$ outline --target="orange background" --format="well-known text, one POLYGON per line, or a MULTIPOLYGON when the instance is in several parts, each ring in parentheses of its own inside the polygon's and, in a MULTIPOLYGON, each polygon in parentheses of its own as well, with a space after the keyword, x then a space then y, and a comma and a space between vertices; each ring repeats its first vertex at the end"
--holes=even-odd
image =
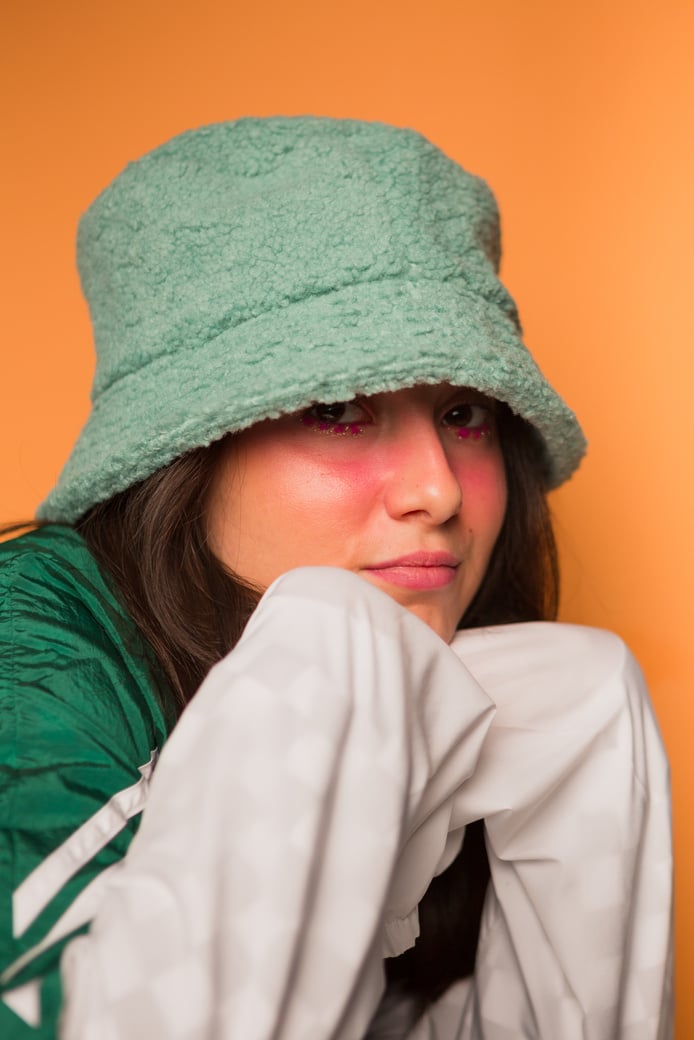
POLYGON ((0 521, 29 516, 54 480, 86 414, 92 361, 88 321, 73 265, 73 239, 79 213, 124 164, 184 128, 245 114, 312 113, 372 118, 416 127, 492 185, 501 203, 505 236, 504 278, 519 302, 529 343, 544 369, 581 417, 592 447, 578 477, 552 497, 564 564, 563 618, 616 629, 633 646, 647 674, 673 766, 677 875, 678 1031, 681 1040, 694 1036, 694 934, 693 832, 688 794, 694 787, 694 671, 692 651, 692 396, 694 192, 694 5, 684 0, 564 3, 548 0, 355 0, 347 5, 315 0, 257 0, 254 5, 216 0, 33 1, 4 11, 1 81, 3 354, 0 390, 0 521))

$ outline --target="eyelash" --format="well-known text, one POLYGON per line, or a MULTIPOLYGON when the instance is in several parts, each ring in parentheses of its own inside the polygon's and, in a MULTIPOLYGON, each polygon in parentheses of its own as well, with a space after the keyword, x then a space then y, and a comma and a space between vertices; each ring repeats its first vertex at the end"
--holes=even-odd
POLYGON ((481 413, 482 419, 475 425, 459 425, 454 422, 447 423, 454 431, 457 437, 463 439, 471 439, 478 442, 481 438, 491 435, 492 429, 491 424, 488 418, 491 409, 483 405, 474 403, 464 403, 466 404, 457 405, 447 411, 445 418, 453 413, 462 409, 469 411, 481 413))
MULTIPOLYGON (((344 411, 350 408, 356 408, 364 412, 363 406, 356 401, 328 404, 316 403, 297 418, 303 425, 322 433, 358 436, 364 433, 364 428, 371 420, 350 420, 327 418, 326 413, 332 411, 344 411)), ((490 435, 492 431, 491 423, 484 417, 489 416, 490 408, 476 403, 461 403, 450 408, 443 417, 444 424, 452 430, 457 438, 477 441, 490 435), (446 418, 461 410, 482 412, 482 419, 475 425, 465 425, 454 422, 445 422, 446 418)))
POLYGON ((299 417, 299 421, 304 425, 314 429, 318 432, 357 436, 363 434, 367 420, 356 421, 332 420, 319 416, 320 411, 326 412, 332 410, 344 410, 350 408, 362 408, 355 402, 337 402, 333 404, 315 404, 299 417))

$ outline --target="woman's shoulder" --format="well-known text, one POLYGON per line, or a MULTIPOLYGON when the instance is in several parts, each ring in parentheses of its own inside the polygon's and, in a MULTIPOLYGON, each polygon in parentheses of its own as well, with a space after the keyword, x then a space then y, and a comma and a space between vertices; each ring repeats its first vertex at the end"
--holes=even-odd
POLYGON ((166 728, 155 687, 152 656, 141 635, 81 536, 68 526, 49 525, 0 544, 0 694, 4 698, 17 698, 19 689, 25 712, 35 702, 62 704, 66 711, 92 717, 133 716, 150 731, 153 727, 164 737, 166 728))
POLYGON ((66 526, 50 525, 29 532, 0 545, 0 637, 4 641, 42 632, 46 638, 50 632, 57 636, 56 624, 61 626, 66 648, 73 641, 88 638, 105 647, 112 643, 131 643, 135 626, 119 601, 84 540, 75 530, 66 526))
POLYGON ((74 528, 65 525, 51 524, 38 527, 16 537, 12 537, 0 544, 0 587, 7 589, 15 588, 34 577, 43 579, 49 587, 53 585, 80 587, 90 580, 97 579, 98 583, 104 584, 98 566, 85 541, 74 528))
POLYGON ((588 626, 557 622, 530 622, 487 627, 458 632, 451 646, 482 686, 510 690, 533 684, 539 689, 562 691, 567 694, 614 683, 643 686, 643 679, 635 658, 621 637, 613 632, 588 626))
POLYGON ((483 648, 503 647, 510 652, 522 654, 538 654, 549 660, 554 657, 564 660, 567 654, 589 654, 607 658, 618 657, 630 652, 620 636, 609 630, 579 624, 550 621, 537 621, 499 625, 459 631, 454 638, 456 642, 483 648))

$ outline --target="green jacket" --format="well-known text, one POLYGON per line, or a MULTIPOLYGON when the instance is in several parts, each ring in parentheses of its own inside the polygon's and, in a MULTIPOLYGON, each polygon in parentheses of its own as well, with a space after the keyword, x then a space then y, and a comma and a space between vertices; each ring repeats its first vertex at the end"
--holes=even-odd
POLYGON ((150 653, 80 536, 69 527, 49 526, 0 545, 0 979, 0 1036, 5 1040, 54 1038, 61 1001, 59 958, 68 935, 75 935, 75 921, 62 916, 89 884, 109 866, 122 858, 137 828, 152 765, 174 722, 166 716, 155 693, 150 653))

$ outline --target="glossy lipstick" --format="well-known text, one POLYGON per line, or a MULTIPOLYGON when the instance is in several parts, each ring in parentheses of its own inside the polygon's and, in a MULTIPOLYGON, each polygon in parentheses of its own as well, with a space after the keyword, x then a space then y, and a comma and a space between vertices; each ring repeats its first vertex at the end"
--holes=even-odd
POLYGON ((420 551, 390 560, 379 562, 364 569, 387 583, 405 588, 424 590, 443 588, 454 581, 460 561, 449 553, 441 552, 420 551))

